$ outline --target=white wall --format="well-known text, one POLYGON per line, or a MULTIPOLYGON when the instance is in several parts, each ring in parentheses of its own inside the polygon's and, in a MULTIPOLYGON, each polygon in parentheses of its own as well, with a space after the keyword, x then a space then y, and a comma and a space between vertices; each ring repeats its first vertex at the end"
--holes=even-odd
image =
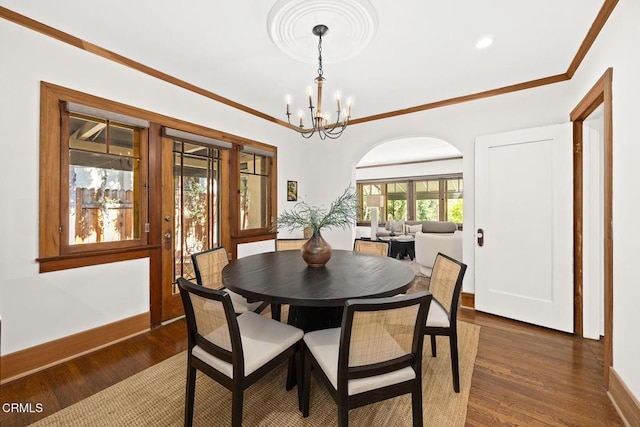
POLYGON ((613 304, 614 308, 613 323, 613 367, 635 396, 640 399, 640 371, 636 358, 640 350, 640 336, 636 326, 640 324, 640 312, 637 308, 640 297, 640 288, 637 273, 637 257, 640 234, 637 217, 640 210, 640 200, 634 185, 640 182, 640 171, 637 166, 640 155, 640 145, 638 141, 638 96, 640 92, 640 58, 636 41, 640 38, 640 1, 621 0, 572 81, 576 96, 574 104, 592 87, 609 66, 613 68, 613 244, 614 263, 613 274, 614 285, 613 304))
POLYGON ((284 205, 286 198, 286 180, 295 177, 304 189, 303 162, 298 161, 302 148, 295 137, 284 128, 241 112, 55 40, 0 18, 0 52, 2 56, 0 71, 0 144, 4 158, 3 171, 5 179, 1 180, 0 238, 0 316, 2 320, 2 355, 149 311, 149 261, 144 259, 88 267, 43 274, 38 274, 38 223, 40 82, 44 81, 270 144, 279 146, 279 174, 286 179, 279 182, 279 203, 284 205))

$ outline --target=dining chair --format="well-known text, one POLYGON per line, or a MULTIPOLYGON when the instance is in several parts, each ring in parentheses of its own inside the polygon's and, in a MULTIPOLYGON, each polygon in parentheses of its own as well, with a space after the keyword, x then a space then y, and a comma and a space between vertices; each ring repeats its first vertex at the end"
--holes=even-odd
MULTIPOLYGON (((298 238, 296 239, 276 239, 276 251, 300 250, 304 244, 308 241, 308 238, 298 238)), ((272 318, 276 320, 281 320, 281 310, 282 312, 281 304, 276 304, 272 303, 271 308, 272 318)))
POLYGON ((301 248, 308 240, 307 238, 294 238, 290 239, 276 239, 276 251, 295 250, 300 250, 301 248))
POLYGON ((435 260, 429 286, 429 291, 433 296, 434 303, 432 305, 427 318, 424 334, 430 336, 432 356, 436 358, 436 336, 449 336, 450 345, 453 386, 455 392, 459 394, 460 388, 458 351, 457 328, 457 315, 463 279, 467 266, 451 257, 442 253, 438 253, 435 260))
MULTIPOLYGON (((243 394, 246 389, 286 360, 294 356, 298 359, 298 366, 301 366, 300 349, 303 331, 293 326, 279 322, 249 311, 236 316, 228 290, 209 289, 192 283, 180 276, 178 283, 187 323, 188 339, 187 371, 184 425, 191 426, 193 421, 194 401, 197 369, 232 392, 231 426, 242 426, 243 394)), ((301 400, 301 389, 297 395, 301 400)))
POLYGON ((384 256, 388 256, 389 252, 389 242, 383 241, 378 241, 366 239, 355 239, 354 244, 353 251, 371 254, 384 256))
POLYGON ((427 291, 408 295, 374 299, 353 299, 346 302, 341 327, 314 331, 306 333, 303 340, 304 354, 304 364, 302 402, 303 417, 309 416, 310 394, 310 377, 312 368, 317 372, 338 406, 338 427, 348 427, 349 410, 394 397, 410 393, 412 397, 412 415, 414 427, 423 426, 422 395, 422 360, 423 330, 432 297, 427 291))
POLYGON ((212 289, 225 289, 229 294, 236 314, 252 311, 259 313, 263 311, 270 303, 260 301, 254 302, 248 302, 246 298, 232 291, 225 288, 222 282, 222 270, 229 262, 227 251, 223 246, 192 254, 191 257, 195 272, 197 284, 212 289))

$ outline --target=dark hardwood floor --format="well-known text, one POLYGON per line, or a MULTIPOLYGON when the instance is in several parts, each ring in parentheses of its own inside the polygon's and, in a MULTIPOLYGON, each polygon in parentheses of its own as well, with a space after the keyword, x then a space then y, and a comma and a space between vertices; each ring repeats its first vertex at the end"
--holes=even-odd
MULTIPOLYGON (((462 308, 458 318, 481 326, 479 345, 473 376, 466 425, 473 426, 517 425, 524 426, 619 426, 623 425, 607 395, 603 382, 602 343, 462 308)), ((181 351, 186 349, 186 330, 184 320, 179 320, 149 332, 62 364, 0 386, 1 404, 0 423, 3 427, 27 425, 116 383, 181 351), (31 403, 31 412, 25 413, 7 412, 5 403, 31 403), (42 404, 41 413, 36 404, 42 404)), ((418 279, 415 289, 426 288, 426 282, 418 279)))

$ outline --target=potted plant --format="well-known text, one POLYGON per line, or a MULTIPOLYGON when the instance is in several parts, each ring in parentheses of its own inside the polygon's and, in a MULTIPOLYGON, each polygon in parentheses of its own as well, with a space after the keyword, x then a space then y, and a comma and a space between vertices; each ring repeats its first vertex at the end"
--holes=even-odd
POLYGON ((357 192, 351 187, 347 187, 339 197, 332 202, 328 209, 318 206, 312 206, 301 200, 289 211, 285 210, 278 217, 274 228, 285 228, 290 231, 308 228, 312 229, 312 235, 301 249, 302 257, 310 267, 323 267, 329 260, 331 256, 331 247, 321 236, 321 229, 339 228, 343 229, 352 226, 357 218, 358 202, 357 192))

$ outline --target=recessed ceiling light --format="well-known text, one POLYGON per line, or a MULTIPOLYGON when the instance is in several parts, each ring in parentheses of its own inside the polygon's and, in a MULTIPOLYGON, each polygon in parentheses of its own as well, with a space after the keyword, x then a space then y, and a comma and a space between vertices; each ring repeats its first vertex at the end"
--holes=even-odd
POLYGON ((479 49, 483 49, 488 47, 492 44, 493 44, 494 39, 490 36, 486 36, 484 37, 483 37, 477 41, 476 46, 479 49))

